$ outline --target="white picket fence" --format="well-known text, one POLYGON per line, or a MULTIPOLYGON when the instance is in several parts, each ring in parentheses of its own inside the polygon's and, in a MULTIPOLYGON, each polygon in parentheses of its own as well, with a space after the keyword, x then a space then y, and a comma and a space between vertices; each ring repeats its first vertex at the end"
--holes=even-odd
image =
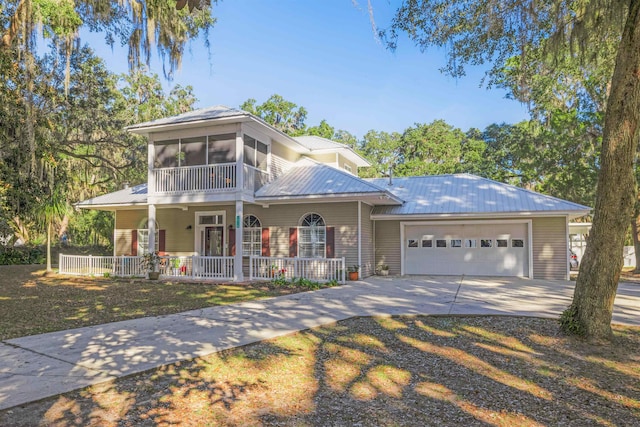
POLYGON ((293 258, 273 257, 251 256, 249 264, 250 280, 263 279, 270 280, 276 278, 282 278, 290 280, 296 278, 304 278, 310 280, 321 282, 336 281, 340 283, 344 283, 346 278, 345 258, 293 258))
MULTIPOLYGON (((121 277, 143 277, 147 274, 142 265, 142 256, 81 256, 60 254, 59 261, 59 274, 90 276, 105 276, 109 275, 121 277)), ((234 280, 234 257, 181 256, 162 256, 157 269, 162 277, 177 277, 199 279, 234 280)))

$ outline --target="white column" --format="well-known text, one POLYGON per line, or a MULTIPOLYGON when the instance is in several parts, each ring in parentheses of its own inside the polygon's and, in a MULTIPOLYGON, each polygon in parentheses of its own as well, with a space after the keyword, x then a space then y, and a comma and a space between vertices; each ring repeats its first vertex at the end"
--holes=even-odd
POLYGON ((155 192, 155 147, 153 139, 149 139, 148 144, 148 178, 147 187, 148 185, 147 192, 148 196, 154 194, 155 192))
MULTIPOLYGON (((149 251, 150 253, 154 252, 155 246, 156 219, 156 206, 153 204, 148 204, 148 235, 149 251)), ((138 254, 141 255, 143 254, 138 254)))
POLYGON ((236 249, 234 259, 234 281, 243 281, 244 279, 242 265, 242 248, 243 226, 243 200, 236 200, 236 206, 235 229, 236 227, 235 236, 235 247, 236 249))
POLYGON ((244 147, 243 134, 241 124, 238 123, 236 133, 236 193, 239 199, 241 194, 244 190, 244 147))
POLYGON ((358 248, 357 246, 358 252, 358 264, 360 267, 360 273, 362 278, 363 267, 362 262, 362 223, 361 218, 362 220, 362 214, 361 201, 358 201, 358 211, 357 209, 358 215, 357 224, 358 230, 357 234, 358 248))

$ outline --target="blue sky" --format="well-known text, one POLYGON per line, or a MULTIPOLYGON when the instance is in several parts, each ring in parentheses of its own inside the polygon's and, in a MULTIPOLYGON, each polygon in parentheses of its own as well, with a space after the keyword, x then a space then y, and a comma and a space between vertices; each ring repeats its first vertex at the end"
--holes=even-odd
MULTIPOLYGON (((361 137, 370 129, 401 132, 415 123, 428 123, 439 118, 464 130, 474 127, 482 129, 492 123, 515 123, 527 118, 526 108, 515 101, 506 99, 504 91, 479 87, 485 69, 469 69, 466 77, 454 79, 438 72, 445 64, 444 53, 437 51, 422 53, 407 40, 402 41, 395 52, 389 51, 373 37, 365 0, 360 0, 357 7, 349 0, 226 0, 213 6, 217 22, 210 34, 210 57, 201 40, 192 42, 184 56, 181 70, 177 71, 171 84, 192 85, 200 108, 219 104, 236 107, 249 98, 255 98, 259 104, 275 93, 307 109, 307 125, 312 126, 324 119, 337 129, 343 129, 361 137)), ((91 43, 113 72, 126 72, 126 50, 101 48, 91 43)), ((374 0, 374 16, 379 27, 388 24, 399 1, 374 0)), ((150 68, 154 72, 163 75, 156 54, 150 68)))

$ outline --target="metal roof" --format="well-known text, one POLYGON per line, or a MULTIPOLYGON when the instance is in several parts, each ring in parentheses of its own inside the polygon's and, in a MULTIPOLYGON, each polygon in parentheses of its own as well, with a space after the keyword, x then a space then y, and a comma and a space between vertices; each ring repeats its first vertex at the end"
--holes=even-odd
POLYGON ((372 193, 389 196, 387 200, 394 199, 391 194, 373 183, 368 182, 342 170, 315 161, 307 158, 303 158, 284 174, 272 182, 264 186, 256 192, 256 200, 312 196, 344 195, 372 193))
POLYGON ((336 142, 326 138, 313 135, 293 137, 292 138, 315 154, 321 151, 324 152, 340 152, 344 157, 353 162, 359 167, 371 166, 371 164, 348 145, 336 142))
POLYGON ((375 208, 372 215, 376 216, 413 215, 481 214, 503 214, 508 213, 521 214, 569 213, 583 215, 590 211, 589 207, 473 175, 466 174, 394 178, 389 186, 389 178, 366 179, 371 183, 386 189, 406 202, 401 206, 379 206, 375 208))
POLYGON ((90 199, 77 203, 76 206, 82 208, 112 207, 138 205, 147 205, 147 183, 139 185, 127 188, 90 199))
POLYGON ((250 114, 242 110, 232 108, 222 105, 215 106, 194 110, 178 115, 145 122, 127 127, 126 130, 134 131, 141 130, 146 128, 169 125, 208 120, 235 117, 250 116, 250 114))

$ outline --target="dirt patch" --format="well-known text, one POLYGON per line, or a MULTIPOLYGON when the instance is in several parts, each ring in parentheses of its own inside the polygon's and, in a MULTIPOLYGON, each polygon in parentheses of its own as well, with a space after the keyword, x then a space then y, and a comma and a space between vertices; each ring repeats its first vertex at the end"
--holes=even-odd
POLYGON ((400 317, 396 318, 358 318, 178 364, 161 367, 148 372, 0 412, 0 425, 23 426, 43 425, 60 426, 90 425, 153 426, 159 425, 296 426, 377 426, 478 425, 511 426, 526 425, 611 426, 640 425, 640 328, 615 326, 616 341, 610 346, 594 346, 559 333, 557 321, 514 317, 400 317))

